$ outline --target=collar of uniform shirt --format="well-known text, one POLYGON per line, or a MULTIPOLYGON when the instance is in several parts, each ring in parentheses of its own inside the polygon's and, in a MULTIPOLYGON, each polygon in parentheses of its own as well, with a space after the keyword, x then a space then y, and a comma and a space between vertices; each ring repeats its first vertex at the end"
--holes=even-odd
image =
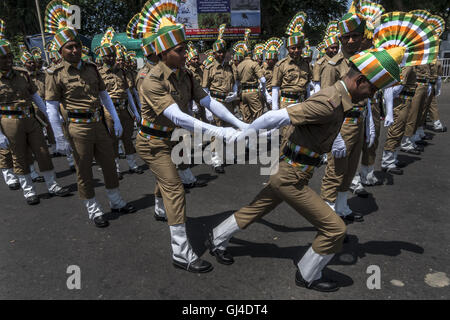
POLYGON ((351 94, 350 94, 346 85, 344 81, 343 80, 339 80, 339 83, 341 83, 344 89, 348 96, 343 98, 343 103, 344 111, 346 111, 352 108, 353 106, 351 94))

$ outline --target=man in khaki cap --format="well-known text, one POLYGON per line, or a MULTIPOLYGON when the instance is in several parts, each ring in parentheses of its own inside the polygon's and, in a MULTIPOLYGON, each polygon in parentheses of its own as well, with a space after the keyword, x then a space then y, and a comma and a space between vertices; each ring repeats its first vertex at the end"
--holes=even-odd
POLYGON ((67 28, 54 29, 48 28, 55 33, 54 41, 64 61, 50 71, 46 81, 46 98, 47 108, 57 144, 57 151, 65 153, 73 151, 77 172, 78 191, 91 219, 97 227, 106 227, 110 223, 103 217, 104 213, 100 205, 95 198, 94 183, 92 173, 92 162, 94 157, 102 169, 107 194, 112 212, 125 213, 136 212, 135 208, 123 200, 119 192, 119 183, 112 154, 114 154, 112 137, 103 121, 101 105, 105 106, 114 120, 114 132, 115 136, 121 136, 123 130, 113 103, 106 90, 106 86, 99 73, 95 64, 81 60, 82 48, 81 42, 75 29, 67 28), (64 136, 59 112, 60 102, 67 112, 68 124, 69 143, 64 136))

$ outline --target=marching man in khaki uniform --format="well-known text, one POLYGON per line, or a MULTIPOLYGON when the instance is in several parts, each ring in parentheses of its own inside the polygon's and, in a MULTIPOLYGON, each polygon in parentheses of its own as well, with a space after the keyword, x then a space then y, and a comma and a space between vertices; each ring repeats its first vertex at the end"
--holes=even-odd
POLYGON ((156 177, 162 196, 170 229, 173 266, 197 273, 210 272, 213 268, 210 263, 199 258, 193 251, 186 234, 186 209, 185 192, 170 153, 177 142, 171 140, 172 134, 176 127, 181 127, 192 131, 196 128, 209 135, 214 135, 218 139, 224 137, 228 139, 236 135, 236 130, 231 128, 221 128, 201 122, 189 115, 189 108, 192 100, 204 107, 209 109, 223 120, 243 130, 248 126, 235 118, 225 106, 210 97, 195 79, 191 72, 184 68, 186 57, 186 50, 184 25, 175 23, 178 6, 168 6, 169 1, 161 0, 152 0, 147 2, 142 10, 139 29, 143 33, 144 42, 154 46, 154 50, 161 60, 151 71, 144 80, 140 88, 140 95, 142 99, 142 116, 141 127, 136 139, 136 147, 140 156, 149 166, 156 177), (155 17, 154 12, 162 13, 155 17), (154 11, 148 8, 157 7, 154 11))
POLYGON ((435 69, 436 81, 435 92, 432 96, 429 111, 430 118, 433 124, 431 129, 435 132, 447 132, 447 127, 443 125, 440 119, 438 109, 437 100, 436 98, 441 95, 442 80, 441 78, 443 74, 443 70, 442 63, 438 60, 436 64, 431 68, 435 69))
POLYGON ((288 56, 278 62, 274 68, 272 82, 272 109, 276 110, 280 108, 285 108, 287 105, 304 101, 306 97, 307 85, 311 78, 311 74, 309 65, 302 57, 302 52, 304 45, 304 36, 302 31, 307 15, 303 12, 299 12, 294 17, 289 24, 286 32, 289 36, 286 45, 288 49, 288 56))
POLYGON ((32 102, 36 104, 43 114, 47 115, 45 104, 37 92, 37 88, 31 80, 26 70, 13 67, 13 56, 10 43, 4 37, 4 22, 0 19, 0 135, 0 149, 11 149, 14 171, 18 179, 28 204, 34 205, 40 202, 35 190, 30 172, 30 149, 35 156, 40 170, 44 177, 49 194, 53 196, 66 196, 70 193, 68 188, 63 188, 56 182, 54 169, 41 127, 35 117, 32 102))
MULTIPOLYGON (((369 146, 373 145, 375 137, 375 129, 370 110, 370 106, 367 106, 367 102, 359 101, 351 111, 347 112, 339 134, 333 144, 332 150, 327 156, 327 165, 324 176, 322 180, 321 193, 322 199, 334 209, 336 213, 346 220, 353 221, 363 221, 363 217, 359 214, 352 212, 347 203, 347 194, 354 176, 357 170, 365 135, 369 146), (368 121, 364 121, 367 114, 368 121)), ((365 20, 360 13, 347 13, 338 24, 340 35, 340 40, 342 45, 341 51, 329 61, 322 71, 321 88, 329 87, 341 79, 348 71, 351 65, 350 57, 359 51, 365 28, 365 20)))
POLYGON ((121 136, 123 130, 113 103, 106 90, 106 86, 99 73, 95 64, 81 61, 82 46, 76 30, 68 27, 65 22, 69 15, 67 7, 66 16, 60 15, 58 21, 50 14, 57 3, 49 2, 46 12, 49 17, 46 21, 46 31, 54 34, 54 42, 64 61, 56 66, 49 73, 46 79, 46 98, 47 108, 57 144, 57 151, 65 153, 73 151, 77 172, 78 191, 91 219, 97 227, 105 227, 110 224, 103 216, 104 212, 95 198, 94 184, 92 172, 92 162, 94 158, 102 169, 107 194, 112 212, 125 213, 136 212, 135 208, 123 200, 119 192, 119 182, 115 169, 113 143, 112 137, 102 119, 101 105, 105 106, 114 120, 114 132, 115 136, 121 136), (67 112, 69 141, 64 137, 59 111, 60 103, 67 112))
MULTIPOLYGON (((271 129, 290 125, 285 135, 286 139, 280 148, 281 154, 278 171, 273 173, 265 187, 250 204, 240 209, 213 229, 206 244, 219 263, 228 265, 233 263, 234 259, 226 250, 233 235, 239 230, 246 229, 249 225, 270 212, 281 203, 285 201, 317 228, 317 233, 311 246, 297 264, 295 281, 298 286, 327 292, 339 290, 339 284, 322 276, 322 271, 335 254, 341 250, 346 230, 345 224, 333 211, 308 185, 314 169, 320 162, 320 154, 330 151, 346 113, 352 110, 355 104, 373 96, 377 90, 394 85, 400 81, 400 69, 398 64, 405 60, 414 63, 421 63, 420 56, 435 56, 433 44, 428 37, 417 43, 406 37, 408 31, 390 27, 394 25, 400 25, 412 17, 402 13, 382 15, 380 23, 378 47, 374 50, 367 50, 350 58, 351 63, 348 73, 330 87, 323 89, 304 102, 281 109, 268 112, 253 122, 237 139, 244 139, 250 130, 271 129), (420 48, 426 48, 431 44, 431 50, 424 52, 420 48), (398 47, 405 42, 410 47, 398 47), (382 48, 389 45, 387 50, 382 48)), ((426 25, 420 23, 417 28, 425 30, 420 34, 428 35, 426 25)))
MULTIPOLYGON (((213 48, 214 61, 206 67, 203 73, 203 79, 201 83, 203 88, 211 97, 220 102, 228 109, 230 113, 234 113, 232 102, 236 100, 238 96, 238 88, 234 76, 232 68, 229 64, 225 63, 226 43, 222 38, 225 28, 225 24, 222 24, 219 28, 218 40, 214 41, 213 48)), ((225 173, 224 166, 223 167, 224 161, 223 157, 217 150, 224 149, 218 147, 218 143, 222 144, 222 141, 214 139, 212 148, 212 164, 216 173, 225 173)), ((219 117, 214 117, 215 123, 218 127, 226 126, 230 126, 230 124, 223 122, 219 117)))
POLYGON ((280 38, 273 37, 268 39, 264 45, 266 52, 265 54, 266 62, 264 66, 264 77, 266 80, 266 98, 268 106, 271 108, 272 100, 272 95, 271 97, 272 89, 272 83, 273 73, 275 65, 278 61, 279 50, 283 44, 283 42, 280 38))
MULTIPOLYGON (((122 136, 114 138, 114 153, 117 173, 120 181, 122 177, 119 162, 119 150, 118 152, 119 139, 123 140, 124 149, 130 173, 142 174, 143 170, 139 168, 136 162, 135 157, 136 150, 133 144, 132 137, 134 130, 134 117, 139 124, 140 122, 140 116, 135 105, 132 93, 129 87, 125 72, 117 62, 116 64, 117 48, 111 43, 115 33, 112 28, 108 28, 96 53, 101 56, 104 64, 98 70, 106 86, 106 89, 113 102, 123 128, 122 136)), ((105 109, 105 119, 111 133, 114 129, 114 122, 109 112, 105 109)))
POLYGON ((250 123, 263 113, 263 107, 259 98, 259 91, 265 92, 266 80, 264 77, 264 72, 261 66, 252 59, 251 52, 248 42, 248 38, 250 34, 250 29, 246 29, 245 36, 245 45, 246 45, 244 53, 245 57, 243 61, 237 66, 236 77, 237 86, 241 85, 241 112, 243 112, 243 121, 246 123, 250 123))
POLYGON ((338 25, 338 21, 332 21, 328 23, 323 43, 325 48, 325 55, 317 60, 314 65, 312 75, 312 80, 314 87, 314 92, 320 91, 321 86, 321 82, 322 72, 324 68, 331 59, 337 54, 339 50, 338 25))

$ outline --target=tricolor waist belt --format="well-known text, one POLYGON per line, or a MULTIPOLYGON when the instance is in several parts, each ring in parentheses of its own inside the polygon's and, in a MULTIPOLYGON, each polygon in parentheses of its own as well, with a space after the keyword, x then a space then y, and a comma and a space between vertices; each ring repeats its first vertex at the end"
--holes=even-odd
POLYGON ((0 106, 0 117, 2 118, 17 119, 29 118, 34 114, 34 110, 33 107, 27 107, 7 106, 0 106))
POLYGON ((281 155, 280 160, 284 160, 285 162, 298 169, 302 171, 309 172, 313 171, 315 167, 319 166, 321 161, 320 155, 314 152, 309 149, 293 143, 288 141, 286 146, 283 150, 283 154, 281 155))
POLYGON ((145 119, 142 119, 139 134, 145 138, 149 139, 170 140, 172 132, 174 131, 174 128, 154 124, 145 119))
POLYGON ((210 96, 221 102, 223 102, 225 99, 227 95, 227 94, 216 91, 210 91, 210 96))
POLYGON ((408 100, 412 99, 415 94, 414 90, 413 90, 407 89, 409 90, 402 90, 399 95, 398 98, 402 100, 408 100))
POLYGON ((358 106, 354 106, 352 109, 344 114, 345 118, 344 120, 344 124, 356 124, 360 122, 362 118, 361 116, 363 115, 365 108, 366 107, 358 106))
POLYGON ((282 91, 280 94, 280 101, 282 102, 295 103, 299 102, 304 101, 305 96, 304 93, 285 92, 282 91))
POLYGON ((125 110, 127 107, 127 100, 125 99, 112 99, 114 105, 117 111, 118 110, 125 110))
POLYGON ((428 83, 428 79, 424 78, 416 78, 416 82, 422 84, 426 84, 428 83))
POLYGON ((86 110, 82 109, 72 109, 69 111, 67 111, 68 119, 69 122, 76 123, 93 123, 100 122, 101 120, 101 114, 99 110, 93 111, 86 110))

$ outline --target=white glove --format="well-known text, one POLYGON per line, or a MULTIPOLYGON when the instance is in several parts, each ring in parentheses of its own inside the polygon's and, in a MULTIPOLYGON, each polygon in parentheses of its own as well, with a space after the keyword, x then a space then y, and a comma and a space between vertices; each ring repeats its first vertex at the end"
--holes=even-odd
POLYGON ((199 111, 198 105, 194 102, 196 101, 192 101, 192 112, 195 114, 197 114, 199 111))
MULTIPOLYGON (((403 85, 398 85, 393 87, 387 88, 392 90, 393 98, 395 98, 399 96, 402 91, 404 87, 403 85)), ((386 88, 385 90, 387 90, 386 88)))
POLYGON ((437 97, 440 96, 441 92, 442 81, 441 78, 442 77, 438 77, 436 84, 436 92, 435 96, 437 97))
POLYGON ((332 147, 332 153, 335 158, 342 158, 346 156, 346 147, 345 142, 342 137, 340 132, 334 141, 332 147))
POLYGON ((266 89, 265 95, 266 101, 268 104, 272 105, 272 97, 266 89))
POLYGON ((394 121, 393 118, 393 95, 394 95, 397 88, 398 87, 391 87, 384 90, 384 97, 386 108, 386 115, 384 125, 386 127, 388 127, 392 125, 394 121))
POLYGON ((279 108, 278 102, 279 96, 279 87, 272 87, 272 110, 278 110, 279 108))
POLYGON ((237 92, 230 92, 224 100, 224 102, 229 103, 237 99, 237 92))
POLYGON ((213 122, 214 120, 214 118, 212 112, 211 112, 206 108, 205 107, 205 112, 206 118, 209 122, 213 122))
POLYGON ((8 149, 9 147, 9 142, 7 138, 1 131, 0 129, 0 149, 8 149))
POLYGON ((432 91, 432 85, 430 84, 428 84, 427 93, 427 97, 429 97, 431 95, 432 91))
POLYGON ((367 107, 368 111, 366 117, 366 141, 368 144, 369 149, 374 143, 375 139, 375 127, 371 110, 371 103, 369 99, 367 107))
POLYGON ((114 122, 114 132, 116 137, 118 138, 122 136, 123 130, 121 123, 119 119, 115 119, 114 122))
POLYGON ((55 136, 56 146, 56 152, 66 155, 68 155, 72 153, 72 149, 70 145, 64 136, 57 136, 56 138, 55 136))

